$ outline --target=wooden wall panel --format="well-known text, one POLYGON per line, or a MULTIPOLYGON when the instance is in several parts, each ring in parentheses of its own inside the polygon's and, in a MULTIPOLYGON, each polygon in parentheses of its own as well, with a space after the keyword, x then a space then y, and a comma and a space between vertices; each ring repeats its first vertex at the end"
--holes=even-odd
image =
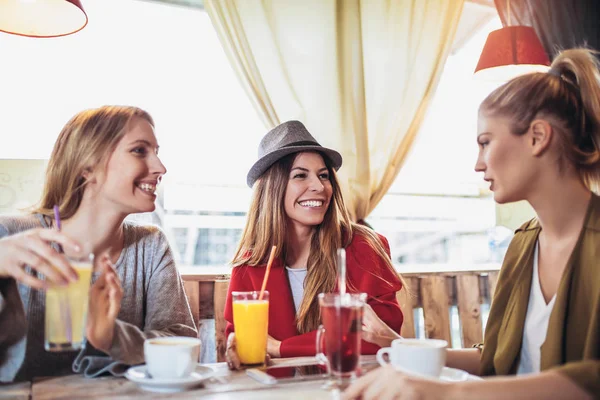
MULTIPOLYGON (((412 338, 416 336, 416 322, 414 318, 414 310, 422 306, 425 320, 425 337, 447 340, 451 347, 450 306, 458 305, 463 346, 467 347, 482 340, 481 304, 487 303, 496 286, 499 271, 472 271, 474 272, 406 274, 402 275, 407 285, 408 291, 403 290, 397 293, 397 299, 405 316, 401 332, 402 337, 412 338)), ((215 319, 215 332, 217 361, 225 361, 226 338, 224 334, 226 323, 223 316, 229 282, 226 275, 199 275, 190 277, 184 282, 185 289, 196 325, 203 319, 215 319)))
POLYGON ((200 309, 200 300, 199 285, 197 281, 184 281, 184 287, 193 318, 195 326, 199 331, 200 309))
POLYGON ((226 321, 224 318, 224 312, 229 283, 229 280, 219 280, 214 282, 214 306, 215 328, 217 355, 217 361, 220 362, 226 361, 225 357, 226 343, 227 339, 225 336, 226 321))
POLYGON ((404 277, 407 287, 398 292, 396 296, 399 304, 403 313, 404 320, 402 325, 400 335, 406 338, 412 338, 416 337, 416 333, 414 317, 414 310, 418 305, 419 282, 419 278, 415 277, 404 277))
POLYGON ((425 332, 427 338, 445 339, 451 347, 451 338, 450 323, 449 308, 448 304, 449 300, 449 295, 445 276, 425 276, 421 278, 420 287, 421 298, 423 306, 423 311, 425 323, 425 332))
POLYGON ((200 295, 199 301, 200 319, 214 319, 215 317, 214 292, 215 282, 205 282, 201 281, 199 284, 199 291, 200 295))
POLYGON ((497 282, 499 273, 499 271, 495 271, 493 272, 489 272, 488 275, 488 288, 490 299, 490 303, 492 303, 493 299, 493 295, 494 295, 497 282))
POLYGON ((465 274, 456 277, 457 289, 457 299, 462 338, 462 344, 465 348, 470 347, 474 344, 482 342, 482 326, 480 300, 479 279, 478 275, 472 274, 465 274))

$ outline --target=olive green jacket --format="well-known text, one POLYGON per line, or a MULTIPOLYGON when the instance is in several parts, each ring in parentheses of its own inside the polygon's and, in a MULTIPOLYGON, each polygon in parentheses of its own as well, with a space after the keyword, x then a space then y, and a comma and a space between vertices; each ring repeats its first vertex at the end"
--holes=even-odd
MULTIPOLYGON (((541 371, 554 370, 567 376, 584 389, 600 399, 600 197, 593 195, 588 208, 583 228, 562 276, 556 296, 554 307, 550 316, 546 339, 541 349, 541 371)), ((535 217, 518 229, 507 251, 499 277, 485 332, 484 345, 481 358, 481 375, 509 375, 517 372, 532 279, 534 250, 541 227, 535 217)))

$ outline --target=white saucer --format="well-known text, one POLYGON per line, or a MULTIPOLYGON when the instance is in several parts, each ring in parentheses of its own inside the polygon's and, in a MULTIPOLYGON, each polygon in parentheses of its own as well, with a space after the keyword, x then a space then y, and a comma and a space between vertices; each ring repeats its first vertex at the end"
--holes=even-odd
POLYGON ((463 370, 448 367, 444 367, 441 372, 439 378, 440 380, 452 382, 458 382, 463 381, 470 380, 470 374, 463 370))
POLYGON ((480 380, 481 378, 471 375, 467 372, 463 370, 452 368, 447 367, 443 367, 439 377, 426 376, 409 371, 396 367, 397 370, 410 375, 417 376, 424 379, 436 380, 440 380, 450 382, 458 382, 470 380, 480 380))
POLYGON ((171 393, 183 391, 199 385, 205 380, 215 376, 215 370, 207 366, 197 365, 195 371, 188 377, 184 378, 162 379, 154 379, 148 374, 145 365, 139 365, 128 369, 125 375, 125 377, 138 385, 141 389, 154 392, 165 393, 171 393))

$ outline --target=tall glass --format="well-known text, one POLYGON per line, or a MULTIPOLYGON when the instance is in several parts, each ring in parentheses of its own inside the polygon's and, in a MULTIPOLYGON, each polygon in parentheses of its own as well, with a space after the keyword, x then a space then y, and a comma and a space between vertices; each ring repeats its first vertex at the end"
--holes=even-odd
POLYGON ((88 307, 88 298, 93 267, 94 255, 91 254, 79 257, 67 256, 68 261, 78 274, 79 278, 77 282, 70 283, 66 286, 52 286, 46 290, 45 313, 45 351, 55 352, 80 350, 83 345, 88 307))
POLYGON ((259 291, 253 291, 251 292, 232 292, 233 308, 233 316, 238 355, 241 363, 247 365, 265 364, 268 333, 269 307, 269 293, 265 290, 262 300, 259 300, 259 291))
POLYGON ((363 309, 367 297, 366 293, 350 294, 346 293, 342 296, 338 293, 322 293, 318 296, 320 307, 322 324, 318 329, 316 342, 318 359, 327 365, 330 375, 338 380, 356 377, 357 370, 360 363, 363 309))

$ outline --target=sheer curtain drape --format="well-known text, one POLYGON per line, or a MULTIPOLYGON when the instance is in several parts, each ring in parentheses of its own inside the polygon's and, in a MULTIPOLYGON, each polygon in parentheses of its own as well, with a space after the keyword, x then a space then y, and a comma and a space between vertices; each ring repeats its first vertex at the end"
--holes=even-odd
POLYGON ((301 120, 320 142, 341 152, 344 158, 344 165, 340 171, 340 179, 348 206, 355 220, 363 219, 371 212, 393 183, 414 141, 438 82, 451 46, 465 0, 303 0, 206 0, 205 5, 224 48, 243 86, 268 129, 291 118, 301 120))

